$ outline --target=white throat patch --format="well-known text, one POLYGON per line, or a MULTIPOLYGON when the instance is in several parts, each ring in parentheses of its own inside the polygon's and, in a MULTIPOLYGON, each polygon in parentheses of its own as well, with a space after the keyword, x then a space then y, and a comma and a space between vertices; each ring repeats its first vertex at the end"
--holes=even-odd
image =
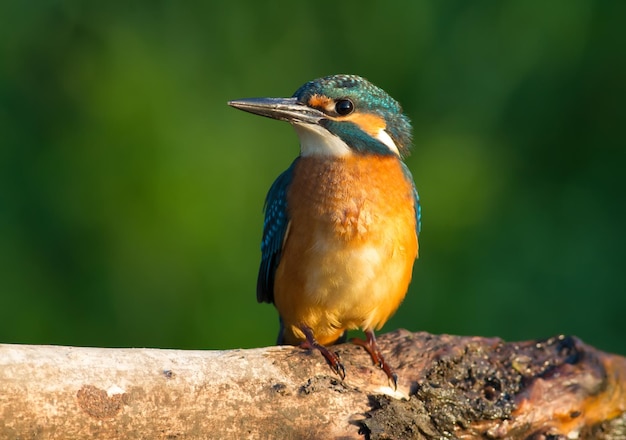
POLYGON ((337 136, 320 126, 311 124, 292 123, 300 140, 301 156, 324 156, 343 157, 352 154, 352 151, 346 143, 337 136))

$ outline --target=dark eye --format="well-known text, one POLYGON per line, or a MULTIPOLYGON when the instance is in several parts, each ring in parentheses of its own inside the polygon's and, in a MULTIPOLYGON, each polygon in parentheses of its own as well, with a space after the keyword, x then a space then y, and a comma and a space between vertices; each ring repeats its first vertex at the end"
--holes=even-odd
POLYGON ((340 115, 344 116, 350 114, 354 109, 354 104, 348 99, 341 99, 336 102, 335 109, 335 111, 340 115))

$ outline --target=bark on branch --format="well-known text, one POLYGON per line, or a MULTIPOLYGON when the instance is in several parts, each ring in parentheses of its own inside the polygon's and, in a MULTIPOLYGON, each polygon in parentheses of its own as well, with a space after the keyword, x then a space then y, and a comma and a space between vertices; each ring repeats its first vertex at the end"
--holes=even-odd
POLYGON ((388 362, 395 367, 399 377, 397 392, 390 388, 384 373, 373 366, 364 349, 347 343, 335 347, 347 369, 345 382, 334 376, 319 353, 288 347, 219 351, 189 351, 146 349, 114 349, 47 346, 0 345, 0 439, 223 439, 266 438, 323 439, 334 438, 403 439, 477 438, 538 439, 626 439, 626 358, 600 352, 573 337, 560 336, 541 341, 505 343, 498 339, 412 333, 400 330, 380 337, 379 342, 388 362))

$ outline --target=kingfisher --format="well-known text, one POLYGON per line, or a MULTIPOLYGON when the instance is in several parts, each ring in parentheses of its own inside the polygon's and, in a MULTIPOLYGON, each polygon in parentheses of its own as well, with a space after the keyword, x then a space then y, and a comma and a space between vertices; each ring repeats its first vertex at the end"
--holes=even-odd
POLYGON ((251 113, 288 122, 294 127, 300 141, 300 153, 290 166, 271 185, 264 206, 265 215, 261 248, 262 257, 257 281, 257 301, 274 304, 279 314, 280 325, 278 344, 288 344, 319 350, 334 372, 344 379, 345 369, 337 353, 327 347, 345 339, 347 330, 362 329, 367 339, 351 340, 366 349, 375 365, 382 369, 396 388, 398 376, 385 360, 377 344, 374 331, 380 329, 403 301, 412 277, 413 266, 418 254, 418 238, 421 222, 420 202, 412 175, 403 160, 410 152, 412 141, 411 125, 400 104, 381 89, 360 76, 339 74, 312 80, 301 86, 291 98, 253 98, 228 101, 229 106, 251 113))

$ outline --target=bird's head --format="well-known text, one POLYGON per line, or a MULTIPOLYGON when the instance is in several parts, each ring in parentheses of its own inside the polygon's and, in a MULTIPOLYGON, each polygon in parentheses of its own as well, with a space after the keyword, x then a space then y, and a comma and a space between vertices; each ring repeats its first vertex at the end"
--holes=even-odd
POLYGON ((355 75, 333 75, 308 82, 299 88, 291 98, 254 98, 230 101, 228 105, 252 113, 289 122, 294 126, 300 139, 301 155, 306 156, 314 155, 339 157, 354 154, 396 155, 402 158, 408 155, 411 145, 411 126, 409 120, 402 112, 401 106, 384 91, 363 78, 355 75))

